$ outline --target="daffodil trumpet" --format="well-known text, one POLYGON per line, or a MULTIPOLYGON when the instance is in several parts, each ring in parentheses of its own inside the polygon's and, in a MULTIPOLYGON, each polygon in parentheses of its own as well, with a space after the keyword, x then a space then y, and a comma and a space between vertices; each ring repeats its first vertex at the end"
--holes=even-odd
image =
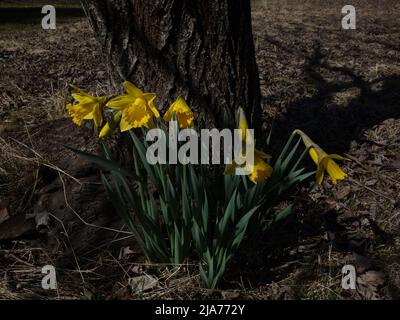
POLYGON ((130 82, 127 81, 122 84, 127 94, 120 95, 107 102, 106 107, 116 110, 121 111, 121 115, 120 128, 121 132, 127 131, 133 128, 140 128, 144 127, 149 128, 155 128, 154 117, 159 119, 160 115, 154 103, 156 96, 154 93, 144 93, 130 82))
MULTIPOLYGON (((230 164, 225 167, 224 175, 228 175, 237 174, 237 168, 243 168, 244 172, 248 172, 248 176, 249 180, 256 184, 264 181, 270 177, 272 173, 273 169, 269 164, 264 161, 272 157, 263 152, 255 149, 254 152, 254 160, 252 164, 247 162, 241 165, 238 165, 238 157, 230 164)), ((245 158, 245 154, 241 157, 245 158)), ((240 162, 244 162, 241 159, 240 162)))
POLYGON ((310 137, 306 135, 302 130, 296 129, 293 133, 299 135, 302 139, 304 144, 309 151, 310 156, 317 166, 316 176, 316 180, 318 184, 322 184, 325 173, 326 170, 331 179, 333 184, 336 184, 338 180, 343 180, 348 176, 339 166, 334 160, 341 160, 339 161, 350 160, 346 158, 336 154, 329 154, 325 152, 322 148, 312 141, 310 137))

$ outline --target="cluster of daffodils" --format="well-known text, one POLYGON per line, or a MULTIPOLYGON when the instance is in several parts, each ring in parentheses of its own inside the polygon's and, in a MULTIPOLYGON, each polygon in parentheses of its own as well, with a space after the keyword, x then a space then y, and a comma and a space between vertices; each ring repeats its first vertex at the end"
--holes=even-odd
MULTIPOLYGON (((97 131, 101 128, 99 135, 100 139, 110 136, 119 125, 120 131, 124 132, 134 128, 140 128, 144 127, 150 129, 155 127, 155 119, 160 118, 160 114, 154 103, 156 96, 154 93, 145 93, 127 80, 123 85, 126 93, 110 99, 103 96, 99 97, 92 96, 74 85, 70 85, 75 91, 72 95, 75 100, 75 104, 68 104, 66 108, 74 123, 81 127, 83 120, 92 120, 97 131), (103 116, 104 108, 109 108, 116 111, 108 122, 102 128, 103 122, 103 116)), ((175 112, 181 129, 192 127, 194 122, 194 115, 184 99, 180 96, 170 107, 163 117, 164 121, 171 121, 175 112)))
MULTIPOLYGON (((76 102, 67 104, 66 108, 73 121, 76 125, 81 126, 84 120, 93 120, 95 131, 101 139, 111 136, 119 126, 121 133, 136 128, 143 128, 151 129, 157 126, 155 119, 161 120, 160 112, 155 105, 156 94, 152 93, 145 93, 127 80, 122 84, 126 93, 109 99, 104 96, 96 97, 71 84, 74 91, 72 96, 76 102), (104 107, 115 111, 109 120, 104 124, 104 107)), ((347 175, 334 160, 348 160, 338 154, 328 154, 319 146, 315 143, 302 130, 295 130, 292 135, 299 135, 308 150, 311 158, 317 166, 316 175, 316 182, 321 185, 326 171, 335 185, 338 180, 343 180, 347 175)), ((250 172, 249 179, 255 184, 266 181, 272 174, 274 169, 269 163, 271 156, 255 148, 253 164, 244 164, 245 169, 250 172)), ((194 127, 194 115, 184 98, 180 97, 169 107, 162 119, 167 122, 172 120, 175 116, 181 129, 194 127)), ((243 110, 239 107, 239 122, 238 126, 242 131, 242 143, 248 142, 252 137, 245 135, 249 127, 243 110)), ((229 175, 234 174, 239 163, 244 163, 235 158, 232 163, 226 167, 224 174, 229 175)))
POLYGON ((238 109, 237 124, 240 134, 237 138, 242 147, 240 154, 235 153, 231 164, 227 164, 224 172, 225 176, 223 180, 210 173, 207 166, 197 163, 160 163, 150 164, 146 155, 149 148, 148 142, 136 135, 136 128, 142 128, 145 134, 155 127, 166 133, 168 127, 164 122, 177 121, 181 130, 194 127, 194 114, 182 96, 171 105, 162 117, 155 104, 156 94, 145 93, 129 82, 123 82, 124 94, 111 97, 95 97, 75 86, 72 95, 75 101, 66 107, 74 123, 80 127, 86 119, 92 121, 103 155, 96 155, 70 148, 83 158, 102 167, 101 181, 114 208, 129 229, 143 253, 150 262, 180 265, 197 256, 199 264, 199 275, 206 288, 215 288, 222 277, 228 264, 234 256, 243 240, 249 233, 253 236, 268 230, 273 223, 284 218, 292 211, 293 203, 278 213, 276 209, 281 204, 287 205, 298 186, 315 174, 299 167, 308 153, 317 166, 316 180, 321 185, 326 171, 334 184, 347 176, 334 160, 346 160, 339 155, 326 153, 301 130, 294 131, 281 151, 271 156, 259 149, 254 149, 254 161, 247 162, 248 146, 255 146, 255 140, 252 135, 243 109, 238 109), (130 132, 133 161, 129 169, 113 161, 112 154, 104 138, 111 136, 118 128, 122 132, 130 132), (302 140, 304 144, 303 152, 298 152, 302 140), (251 183, 238 172, 247 174, 251 183), (294 146, 293 137, 300 137, 294 146), (107 113, 107 122, 105 118, 105 109, 111 109, 107 113), (150 182, 153 188, 147 188, 150 182))

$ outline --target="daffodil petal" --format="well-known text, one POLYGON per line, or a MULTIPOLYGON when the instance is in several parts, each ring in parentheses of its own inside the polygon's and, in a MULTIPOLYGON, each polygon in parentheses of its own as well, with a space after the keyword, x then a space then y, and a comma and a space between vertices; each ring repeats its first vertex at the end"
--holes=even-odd
POLYGON ((130 95, 131 95, 136 98, 142 98, 143 94, 143 92, 138 88, 130 82, 129 81, 125 81, 123 84, 123 86, 126 92, 130 95))
POLYGON ((323 155, 320 159, 319 161, 317 170, 316 175, 317 183, 321 185, 325 174, 325 172, 327 165, 328 161, 330 160, 328 156, 327 155, 323 155))
POLYGON ((144 92, 143 97, 149 104, 150 101, 154 101, 154 100, 156 97, 155 93, 145 93, 144 92))
POLYGON ((147 93, 143 95, 143 96, 147 102, 149 107, 153 113, 156 118, 159 118, 160 116, 159 112, 155 106, 154 103, 155 98, 156 100, 156 95, 153 93, 147 93))
POLYGON ((77 101, 80 103, 84 104, 89 103, 93 103, 96 99, 96 98, 90 95, 83 92, 78 92, 80 93, 72 93, 72 97, 77 101))
POLYGON ((339 180, 344 180, 347 175, 339 166, 336 162, 331 159, 330 158, 327 162, 326 169, 328 173, 331 178, 333 183, 336 184, 336 181, 339 180))
POLYGON ((83 117, 83 120, 92 120, 93 118, 93 112, 89 112, 86 116, 83 117))
POLYGON ((101 109, 101 106, 98 104, 94 107, 93 112, 93 119, 94 123, 97 128, 101 126, 103 121, 103 117, 101 109))
POLYGON ((324 177, 324 173, 325 169, 321 166, 318 166, 316 173, 316 180, 319 185, 321 185, 324 177))
POLYGON ((164 121, 168 122, 172 120, 173 111, 172 111, 170 107, 166 112, 163 117, 164 121))
POLYGON ((309 151, 310 156, 315 163, 316 164, 318 165, 319 161, 319 156, 315 148, 310 148, 309 151))
POLYGON ((328 156, 332 159, 342 161, 348 161, 349 159, 344 157, 337 154, 331 154, 328 156))
POLYGON ((109 108, 116 110, 122 110, 132 103, 134 103, 135 99, 131 98, 133 97, 129 95, 120 95, 110 100, 106 105, 109 108))

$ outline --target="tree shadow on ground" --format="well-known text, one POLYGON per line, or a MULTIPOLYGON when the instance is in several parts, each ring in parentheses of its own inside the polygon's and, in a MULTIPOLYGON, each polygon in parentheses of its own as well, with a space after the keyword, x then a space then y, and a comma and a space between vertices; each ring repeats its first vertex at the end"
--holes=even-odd
MULTIPOLYGON (((311 86, 316 93, 311 97, 303 97, 288 105, 285 112, 275 117, 273 128, 273 141, 282 144, 295 128, 307 132, 313 140, 330 153, 349 153, 352 141, 362 142, 364 131, 390 118, 400 118, 400 75, 381 77, 370 81, 359 75, 350 67, 330 65, 321 49, 320 43, 316 42, 313 49, 313 53, 307 60, 303 70, 304 77, 306 81, 305 86, 311 86)), ((296 209, 296 214, 273 226, 255 246, 248 244, 238 255, 238 261, 232 269, 227 281, 240 278, 254 286, 260 286, 278 282, 299 273, 292 283, 300 288, 303 282, 318 278, 317 272, 321 272, 321 266, 317 266, 317 259, 333 249, 343 257, 352 252, 366 256, 370 241, 361 230, 355 238, 349 230, 353 221, 360 218, 356 216, 343 217, 342 212, 328 209, 321 203, 312 203, 296 209)), ((391 243, 391 238, 370 219, 368 230, 374 234, 374 242, 384 245, 391 243)), ((293 52, 291 48, 282 47, 283 51, 293 52)))
POLYGON ((306 203, 298 204, 295 214, 272 225, 270 229, 253 243, 245 242, 235 258, 221 284, 221 288, 231 289, 233 285, 250 288, 267 286, 271 288, 264 292, 269 299, 294 299, 302 297, 304 287, 319 281, 328 274, 336 289, 340 290, 341 267, 346 264, 357 256, 367 260, 371 263, 363 272, 378 267, 378 261, 369 255, 371 241, 377 246, 390 245, 391 239, 382 234, 382 230, 375 229, 375 225, 360 225, 355 229, 353 224, 359 220, 359 216, 349 215, 344 216, 342 212, 326 208, 322 203, 306 203), (330 258, 331 254, 336 257, 331 262, 330 258), (273 289, 274 284, 279 284, 277 289, 273 289), (237 279, 241 279, 240 284, 237 279))
POLYGON ((400 117, 400 75, 382 77, 372 81, 367 81, 361 76, 355 74, 350 68, 333 66, 326 62, 319 43, 316 42, 313 53, 304 66, 304 76, 308 85, 312 85, 317 93, 311 97, 304 97, 292 103, 286 108, 286 112, 278 116, 274 121, 274 136, 281 138, 276 140, 284 139, 296 128, 303 130, 311 136, 314 140, 329 152, 340 153, 349 152, 351 140, 362 141, 362 133, 367 129, 387 119, 400 117), (348 99, 347 103, 338 103, 337 99, 348 99))

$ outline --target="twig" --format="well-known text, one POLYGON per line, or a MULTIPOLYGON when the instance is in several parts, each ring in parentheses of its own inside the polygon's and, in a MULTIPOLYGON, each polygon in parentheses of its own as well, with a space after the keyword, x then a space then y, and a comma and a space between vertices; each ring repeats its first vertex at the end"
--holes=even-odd
POLYGON ((59 172, 59 176, 62 183, 65 202, 67 206, 76 216, 84 225, 91 227, 100 229, 117 233, 126 234, 132 235, 131 234, 131 232, 119 230, 111 228, 100 226, 90 223, 89 223, 82 218, 72 207, 69 203, 67 197, 65 183, 60 173, 59 172))
POLYGON ((67 238, 67 240, 71 248, 72 253, 74 257, 74 259, 81 277, 84 286, 85 284, 85 280, 81 271, 80 266, 78 261, 73 247, 64 224, 61 219, 60 219, 54 215, 50 213, 49 215, 51 216, 60 223, 64 231, 67 238))
MULTIPOLYGON (((348 154, 344 154, 345 157, 348 158, 356 163, 363 168, 369 172, 371 172, 370 168, 369 168, 362 163, 356 158, 348 154)), ((400 181, 397 180, 390 177, 386 175, 384 175, 384 178, 389 180, 397 184, 400 184, 400 181)), ((374 174, 379 177, 379 175, 375 173, 374 174)))
POLYGON ((384 194, 379 191, 373 189, 357 181, 356 180, 349 177, 348 179, 349 181, 354 183, 364 188, 369 191, 378 195, 388 200, 393 204, 397 203, 396 202, 396 200, 395 200, 389 196, 384 194))
POLYGON ((76 178, 66 172, 60 168, 56 166, 45 160, 43 156, 36 151, 25 144, 11 137, 12 140, 17 143, 26 148, 35 154, 37 156, 34 159, 21 156, 17 155, 14 155, 14 157, 22 159, 26 161, 33 161, 37 162, 42 165, 50 168, 69 177, 70 178, 80 185, 82 185, 82 182, 81 182, 76 178), (42 159, 41 161, 37 159, 42 159))

